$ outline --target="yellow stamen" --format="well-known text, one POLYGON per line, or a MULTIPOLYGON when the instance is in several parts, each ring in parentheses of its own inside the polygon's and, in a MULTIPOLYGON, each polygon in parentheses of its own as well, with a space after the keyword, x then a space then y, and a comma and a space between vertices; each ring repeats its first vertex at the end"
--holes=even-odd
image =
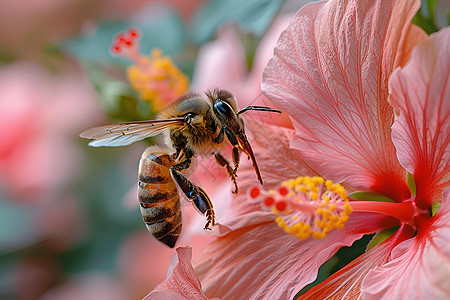
POLYGON ((281 185, 286 187, 291 190, 285 195, 277 194, 276 190, 272 190, 264 193, 269 194, 280 202, 285 202, 288 208, 282 212, 278 212, 274 207, 271 208, 272 212, 279 215, 276 219, 276 224, 280 227, 287 233, 295 236, 300 239, 305 239, 312 237, 316 239, 325 238, 327 234, 335 229, 342 229, 352 212, 352 208, 349 203, 345 189, 339 184, 335 184, 330 180, 326 180, 321 177, 309 177, 305 176, 283 182, 281 185), (284 217, 289 214, 288 218, 284 217))
POLYGON ((189 79, 173 62, 169 56, 162 56, 162 51, 159 49, 154 49, 149 56, 145 55, 141 56, 136 64, 132 65, 127 68, 127 76, 132 88, 138 92, 143 101, 152 102, 155 109, 158 110, 162 109, 166 104, 187 93, 189 86, 189 79))

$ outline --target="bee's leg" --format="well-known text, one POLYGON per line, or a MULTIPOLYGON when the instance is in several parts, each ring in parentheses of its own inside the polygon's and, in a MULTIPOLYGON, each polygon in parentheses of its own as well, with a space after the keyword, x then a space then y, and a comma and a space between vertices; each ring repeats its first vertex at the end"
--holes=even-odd
POLYGON ((180 161, 179 159, 184 156, 184 160, 172 166, 171 169, 174 168, 174 169, 180 171, 189 168, 189 167, 191 164, 191 158, 192 158, 194 154, 192 150, 185 148, 184 148, 180 150, 177 150, 177 156, 176 161, 180 161))
POLYGON ((232 153, 232 157, 234 165, 234 173, 236 173, 239 166, 240 157, 239 152, 239 143, 237 139, 235 134, 226 128, 224 128, 224 130, 226 134, 228 139, 233 146, 232 153))
POLYGON ((194 205, 197 207, 200 212, 206 216, 207 222, 203 229, 206 230, 211 230, 210 226, 215 225, 215 216, 212 203, 204 190, 199 187, 194 185, 184 176, 179 172, 173 168, 174 166, 169 169, 172 175, 178 185, 186 196, 188 198, 193 201, 194 205))
POLYGON ((216 152, 215 157, 216 161, 221 167, 225 167, 226 169, 227 174, 229 175, 235 186, 235 190, 232 192, 235 194, 239 193, 238 192, 238 187, 236 177, 235 170, 232 169, 227 159, 220 154, 216 152))

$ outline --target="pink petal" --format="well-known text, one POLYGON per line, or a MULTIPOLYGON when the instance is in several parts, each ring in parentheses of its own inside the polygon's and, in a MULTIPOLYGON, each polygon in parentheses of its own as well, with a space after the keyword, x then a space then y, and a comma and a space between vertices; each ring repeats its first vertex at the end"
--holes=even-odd
POLYGON ((409 63, 404 67, 394 71, 389 82, 391 94, 390 100, 397 113, 395 122, 392 128, 393 141, 397 149, 398 158, 403 167, 414 176, 417 190, 417 198, 419 206, 426 209, 432 202, 439 202, 443 189, 448 186, 450 166, 450 28, 446 28, 420 44, 413 51, 409 63))
POLYGON ((174 267, 172 275, 167 280, 160 284, 148 295, 144 298, 145 300, 172 299, 209 299, 203 294, 200 282, 191 265, 192 252, 192 248, 188 247, 183 248, 177 248, 178 264, 174 267))
POLYGON ((441 207, 438 213, 432 218, 423 222, 423 228, 419 227, 419 231, 416 238, 403 242, 394 249, 392 257, 394 260, 383 266, 370 271, 363 283, 362 291, 365 299, 450 299, 450 287, 449 283, 450 273, 450 190, 447 190, 441 207))
POLYGON ((390 127, 392 123, 392 110, 386 100, 388 95, 387 81, 393 68, 402 62, 402 57, 409 54, 411 43, 404 40, 409 34, 409 23, 420 5, 419 1, 354 1, 344 3, 337 1, 311 3, 300 10, 288 28, 281 36, 274 54, 263 75, 263 91, 277 105, 290 113, 296 132, 292 146, 300 150, 307 161, 324 176, 339 182, 345 181, 360 189, 370 189, 388 196, 398 201, 409 197, 409 191, 405 183, 403 170, 396 159, 395 150, 390 137, 390 127))
MULTIPOLYGON (((342 230, 332 232, 324 239, 319 240, 311 239, 302 241, 291 235, 287 234, 272 221, 268 221, 264 218, 258 218, 257 214, 250 214, 241 217, 251 220, 253 224, 234 230, 210 243, 194 263, 195 269, 202 283, 206 295, 230 299, 292 299, 298 291, 316 278, 319 267, 334 254, 341 246, 349 246, 356 240, 361 238, 363 234, 380 230, 377 224, 385 222, 385 217, 373 214, 361 213, 354 213, 342 230)), ((385 223, 388 228, 394 224, 385 223)))
POLYGON ((325 281, 314 287, 300 298, 305 299, 360 299, 361 285, 368 272, 373 268, 382 265, 388 261, 393 247, 400 242, 407 238, 410 238, 413 234, 411 228, 401 228, 397 233, 381 244, 373 248, 331 276, 325 281))

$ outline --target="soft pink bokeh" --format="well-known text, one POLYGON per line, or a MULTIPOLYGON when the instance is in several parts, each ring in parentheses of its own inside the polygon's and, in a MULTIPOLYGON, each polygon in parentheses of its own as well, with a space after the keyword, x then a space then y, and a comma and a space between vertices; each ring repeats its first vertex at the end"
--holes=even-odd
POLYGON ((130 295, 127 293, 125 285, 119 279, 112 276, 109 276, 99 272, 88 272, 80 276, 76 276, 53 288, 44 294, 40 299, 45 300, 76 300, 80 299, 93 300, 105 299, 112 300, 118 300, 129 299, 130 295))
POLYGON ((76 71, 70 71, 59 74, 54 74, 40 66, 29 62, 17 62, 0 69, 0 138, 2 142, 0 146, 0 165, 1 191, 19 197, 24 201, 35 201, 52 193, 58 192, 70 178, 74 178, 81 163, 82 155, 81 150, 78 146, 78 133, 84 128, 99 118, 100 114, 93 89, 83 76, 76 71))
MULTIPOLYGON (((169 248, 151 236, 149 232, 142 230, 127 237, 123 242, 118 259, 118 266, 121 276, 121 280, 133 294, 133 298, 143 298, 148 291, 148 286, 155 286, 161 282, 166 278, 166 271, 169 266, 171 257, 175 254, 175 250, 169 248)), ((142 224, 144 229, 144 224, 142 224)))

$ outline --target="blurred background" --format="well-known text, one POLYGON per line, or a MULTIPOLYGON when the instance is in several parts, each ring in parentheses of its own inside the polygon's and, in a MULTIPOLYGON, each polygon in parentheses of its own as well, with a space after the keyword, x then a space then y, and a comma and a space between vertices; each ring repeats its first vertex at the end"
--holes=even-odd
MULTIPOLYGON (((195 0, 191 1, 111 0, 7 0, 0 2, 0 299, 140 299, 165 279, 170 260, 175 251, 156 241, 147 231, 140 216, 137 197, 137 169, 140 155, 147 146, 159 140, 153 139, 123 148, 91 148, 77 134, 90 127, 124 121, 152 119, 163 105, 189 90, 200 92, 217 87, 229 89, 236 95, 240 108, 252 104, 272 105, 260 92, 261 75, 279 35, 297 10, 309 1, 257 0, 195 0), (136 39, 131 39, 129 27, 136 33, 136 39)), ((229 181, 212 160, 200 160, 195 178, 213 199, 219 194, 225 199, 231 197, 229 181)), ((205 220, 195 221, 197 215, 190 205, 185 205, 186 224, 181 244, 190 245, 195 242, 199 252, 205 241, 189 231, 191 223, 199 230, 205 220)), ((435 3, 431 11, 426 4, 416 18, 431 32, 446 24, 448 15, 434 16, 441 2, 427 1, 435 3)), ((264 121, 291 127, 287 117, 264 116, 264 121)))

